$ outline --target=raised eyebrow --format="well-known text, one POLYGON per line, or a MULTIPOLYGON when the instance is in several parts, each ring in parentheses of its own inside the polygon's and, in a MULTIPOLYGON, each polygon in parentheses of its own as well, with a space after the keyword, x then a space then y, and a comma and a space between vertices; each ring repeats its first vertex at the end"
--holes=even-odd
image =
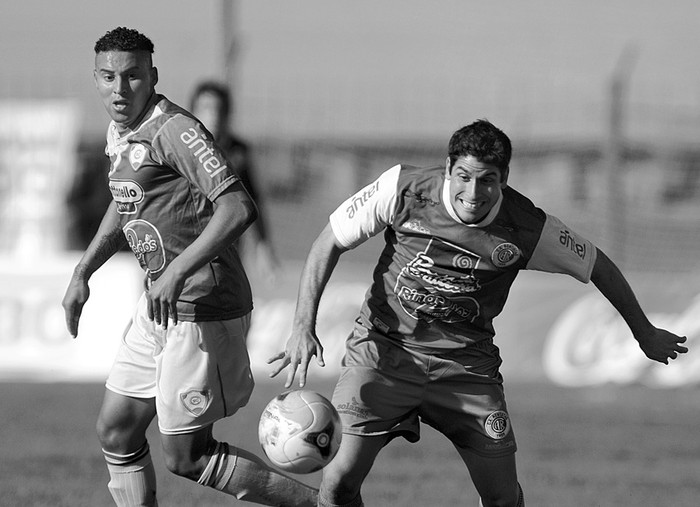
MULTIPOLYGON (((476 176, 479 179, 483 179, 491 177, 496 177, 497 179, 500 175, 498 169, 491 169, 486 172, 476 176)), ((458 167, 455 169, 463 175, 463 176, 467 176, 471 178, 475 177, 475 175, 470 171, 463 167, 458 167)))

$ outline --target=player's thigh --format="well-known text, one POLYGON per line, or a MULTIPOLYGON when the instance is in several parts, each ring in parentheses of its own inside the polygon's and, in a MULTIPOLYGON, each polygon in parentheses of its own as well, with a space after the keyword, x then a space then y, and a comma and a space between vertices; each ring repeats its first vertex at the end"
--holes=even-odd
POLYGON ((497 457, 488 457, 477 454, 466 448, 455 447, 468 469, 474 485, 482 499, 483 504, 487 506, 493 503, 500 505, 516 505, 518 498, 518 484, 515 454, 497 457))
POLYGON ((160 433, 173 435, 191 433, 210 426, 218 420, 231 415, 247 403, 254 386, 245 339, 250 317, 246 316, 225 321, 181 322, 168 329, 167 342, 156 359, 158 366, 156 397, 160 433))
POLYGON ((350 494, 350 501, 358 493, 364 480, 370 471, 378 454, 391 437, 388 435, 364 436, 349 434, 344 434, 338 452, 335 457, 323 470, 323 489, 338 494, 346 493, 350 494))
POLYGON ((105 450, 117 453, 127 453, 139 448, 144 443, 146 430, 156 414, 155 400, 151 398, 139 398, 122 395, 106 389, 100 411, 98 416, 97 427, 98 436, 105 450))

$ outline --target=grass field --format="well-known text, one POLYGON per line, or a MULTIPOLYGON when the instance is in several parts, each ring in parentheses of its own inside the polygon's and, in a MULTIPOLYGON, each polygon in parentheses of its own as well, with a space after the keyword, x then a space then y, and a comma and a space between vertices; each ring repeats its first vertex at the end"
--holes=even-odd
MULTIPOLYGON (((546 384, 506 384, 510 408, 519 443, 518 461, 520 477, 529 507, 659 506, 698 507, 700 496, 700 389, 661 391, 638 386, 566 389, 546 384)), ((108 476, 93 428, 103 389, 100 384, 48 384, 4 383, 0 388, 0 425, 2 432, 0 447, 0 506, 112 506, 106 486, 108 476)), ((430 506, 477 505, 478 498, 454 449, 442 436, 425 426, 421 442, 411 445, 399 440, 392 442, 379 457, 362 493, 367 506, 430 506)), ((156 434, 152 426, 150 436, 159 482, 159 503, 161 507, 178 506, 247 505, 169 474, 164 469, 156 434)), ((231 419, 218 423, 214 436, 260 453, 256 431, 258 417, 266 403, 282 388, 281 383, 260 382, 250 404, 231 419)), ((332 384, 311 381, 309 387, 329 396, 332 384)), ((300 478, 317 486, 320 473, 300 478)))

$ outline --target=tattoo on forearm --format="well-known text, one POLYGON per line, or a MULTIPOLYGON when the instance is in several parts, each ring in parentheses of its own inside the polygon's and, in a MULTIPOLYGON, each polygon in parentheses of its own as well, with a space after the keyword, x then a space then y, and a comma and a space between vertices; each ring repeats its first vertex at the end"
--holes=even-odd
POLYGON ((100 265, 105 262, 124 245, 126 244, 126 239, 122 230, 121 227, 117 226, 100 238, 100 239, 95 252, 95 259, 100 265))
POLYGON ((117 226, 113 229, 99 238, 92 254, 90 263, 79 263, 74 270, 74 278, 78 279, 87 278, 100 266, 103 264, 126 244, 126 239, 121 228, 117 226))

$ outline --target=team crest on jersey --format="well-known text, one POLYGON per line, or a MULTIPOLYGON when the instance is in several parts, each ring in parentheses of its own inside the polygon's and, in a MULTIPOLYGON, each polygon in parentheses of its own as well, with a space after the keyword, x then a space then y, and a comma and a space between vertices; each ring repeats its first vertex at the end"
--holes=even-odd
POLYGON ((479 290, 480 284, 474 272, 480 260, 477 255, 457 246, 432 237, 424 251, 420 252, 404 266, 398 276, 394 291, 404 311, 413 318, 430 322, 438 320, 448 323, 467 321, 473 322, 480 313, 480 307, 477 301, 467 294, 479 290))
POLYGON ((158 273, 164 268, 166 261, 165 257, 163 240, 158 230, 150 223, 144 220, 139 219, 128 222, 123 229, 129 245, 143 269, 151 273, 158 273))
POLYGON ((138 171, 142 164, 146 156, 147 152, 146 148, 142 145, 137 143, 133 143, 129 152, 129 160, 130 164, 134 171, 138 171))
POLYGON ((492 262, 496 267, 503 268, 513 264, 521 257, 521 251, 514 243, 506 242, 496 246, 491 255, 492 262))
POLYGON ((486 433, 492 438, 498 440, 505 438, 510 431, 510 422, 508 413, 502 410, 498 410, 491 413, 485 421, 484 426, 486 433))
POLYGON ((207 410, 211 403, 212 399, 210 390, 204 390, 193 389, 180 394, 180 399, 185 408, 192 414, 196 416, 199 416, 207 410))

